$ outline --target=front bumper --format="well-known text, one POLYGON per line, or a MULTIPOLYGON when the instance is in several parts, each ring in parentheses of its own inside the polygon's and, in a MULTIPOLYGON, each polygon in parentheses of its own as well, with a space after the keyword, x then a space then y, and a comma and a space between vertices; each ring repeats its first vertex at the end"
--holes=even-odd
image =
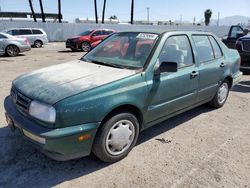
POLYGON ((68 160, 78 158, 89 155, 91 151, 92 145, 97 129, 100 124, 99 122, 85 124, 63 128, 53 129, 40 126, 30 119, 18 111, 12 101, 10 96, 7 96, 4 102, 4 105, 7 117, 11 120, 13 124, 9 125, 12 129, 16 129, 20 131, 22 136, 28 140, 37 148, 46 155, 51 158, 60 161, 68 160), (35 136, 39 138, 45 139, 45 143, 43 144, 35 140, 34 137, 35 136), (27 132, 34 136, 27 136, 27 132), (81 140, 80 141, 79 137, 86 138, 81 140))
POLYGON ((233 75, 233 80, 232 87, 236 85, 241 81, 243 74, 242 72, 238 71, 237 73, 233 75))
POLYGON ((80 49, 79 48, 80 45, 76 42, 70 41, 66 41, 66 48, 76 49, 80 49))

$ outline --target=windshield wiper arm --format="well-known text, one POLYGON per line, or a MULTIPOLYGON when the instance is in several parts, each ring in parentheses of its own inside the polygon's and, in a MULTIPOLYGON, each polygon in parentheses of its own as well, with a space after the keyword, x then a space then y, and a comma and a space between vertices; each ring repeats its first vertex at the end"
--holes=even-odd
POLYGON ((103 62, 94 60, 91 60, 90 62, 102 65, 107 66, 118 68, 124 69, 124 67, 122 66, 117 65, 103 62))

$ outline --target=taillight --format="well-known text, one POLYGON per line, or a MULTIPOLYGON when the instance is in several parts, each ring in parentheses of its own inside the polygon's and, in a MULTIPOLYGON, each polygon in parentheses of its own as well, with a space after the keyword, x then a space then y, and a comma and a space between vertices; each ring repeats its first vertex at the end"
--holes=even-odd
POLYGON ((27 38, 24 39, 26 40, 24 40, 26 44, 29 44, 29 42, 27 38))
POLYGON ((237 52, 242 52, 243 50, 242 45, 242 41, 239 41, 239 39, 236 43, 235 48, 239 51, 237 52))

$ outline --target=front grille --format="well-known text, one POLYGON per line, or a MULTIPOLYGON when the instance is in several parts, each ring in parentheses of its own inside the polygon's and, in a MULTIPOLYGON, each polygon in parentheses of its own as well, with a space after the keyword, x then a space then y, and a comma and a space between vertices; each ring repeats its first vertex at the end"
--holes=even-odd
POLYGON ((242 40, 243 46, 243 50, 245 51, 249 51, 250 53, 250 39, 246 40, 242 40))
POLYGON ((13 88, 11 90, 11 95, 13 102, 17 107, 19 109, 23 111, 28 112, 30 103, 31 101, 31 99, 22 94, 13 88))

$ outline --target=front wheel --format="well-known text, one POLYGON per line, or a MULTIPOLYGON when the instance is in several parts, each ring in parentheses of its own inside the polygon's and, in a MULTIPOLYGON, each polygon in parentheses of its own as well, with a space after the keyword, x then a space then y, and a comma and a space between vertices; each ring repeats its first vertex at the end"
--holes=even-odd
POLYGON ((104 123, 100 130, 98 132, 95 139, 92 150, 95 155, 101 160, 105 162, 115 162, 120 160, 127 156, 128 154, 134 146, 136 144, 139 132, 139 123, 136 117, 132 114, 128 112, 124 112, 117 114, 112 117, 104 123))
POLYGON ((225 80, 219 87, 216 94, 213 99, 210 103, 210 105, 212 105, 214 107, 218 108, 222 107, 225 103, 227 99, 229 93, 230 85, 228 80, 225 80))
POLYGON ((81 50, 85 52, 89 52, 91 49, 91 45, 87 42, 83 42, 81 46, 81 50))

